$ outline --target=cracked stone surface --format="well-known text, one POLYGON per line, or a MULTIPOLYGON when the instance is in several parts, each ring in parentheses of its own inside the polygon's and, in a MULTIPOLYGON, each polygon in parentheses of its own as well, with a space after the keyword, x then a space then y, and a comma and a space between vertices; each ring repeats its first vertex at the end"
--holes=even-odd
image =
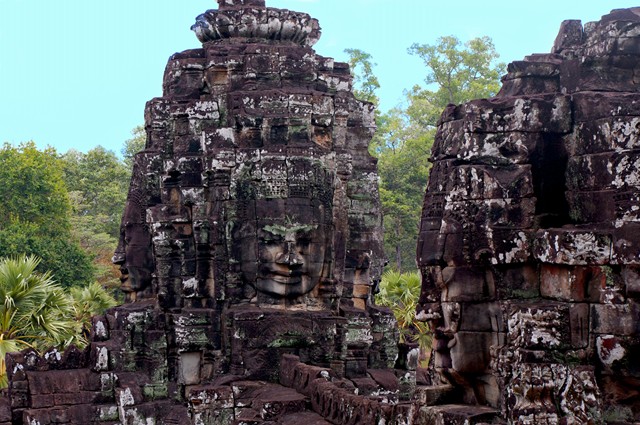
POLYGON ((640 301, 637 290, 640 261, 640 197, 639 152, 640 92, 636 75, 640 65, 640 8, 613 11, 597 22, 564 21, 550 54, 537 54, 510 64, 498 96, 447 108, 441 118, 432 154, 434 162, 424 202, 417 256, 424 280, 418 316, 430 322, 436 335, 432 372, 462 393, 466 403, 496 407, 511 424, 597 423, 603 411, 633 413, 620 420, 640 419, 640 372, 639 365, 640 301))

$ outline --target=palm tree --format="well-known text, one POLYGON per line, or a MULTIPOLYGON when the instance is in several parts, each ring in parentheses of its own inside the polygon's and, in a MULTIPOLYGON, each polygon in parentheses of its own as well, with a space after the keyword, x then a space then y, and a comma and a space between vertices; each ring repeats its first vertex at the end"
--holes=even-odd
POLYGON ((393 312, 396 318, 400 332, 400 342, 403 343, 409 341, 418 343, 423 357, 427 357, 431 348, 432 336, 427 323, 416 320, 416 309, 421 290, 421 280, 418 272, 402 273, 390 270, 382 275, 380 286, 380 291, 376 296, 376 302, 381 305, 389 307, 393 312))
POLYGON ((79 324, 73 320, 73 311, 71 301, 62 288, 52 278, 51 273, 37 273, 36 268, 40 262, 38 258, 31 256, 19 256, 21 257, 0 259, 0 388, 4 380, 6 385, 6 366, 4 361, 6 353, 18 351, 29 347, 39 350, 53 346, 63 346, 79 332, 79 324))
POLYGON ((117 302, 97 281, 85 287, 74 287, 70 288, 70 293, 74 318, 86 330, 90 329, 92 316, 103 313, 107 309, 116 306, 117 302))

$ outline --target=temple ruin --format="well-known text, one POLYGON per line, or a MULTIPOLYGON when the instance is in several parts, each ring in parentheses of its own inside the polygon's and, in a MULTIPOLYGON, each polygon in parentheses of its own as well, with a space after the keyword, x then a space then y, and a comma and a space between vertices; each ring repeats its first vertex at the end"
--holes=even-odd
POLYGON ((431 322, 435 335, 433 371, 445 386, 450 385, 466 403, 488 405, 498 409, 509 423, 525 424, 594 423, 613 418, 619 421, 640 421, 640 140, 640 97, 637 73, 640 69, 640 9, 615 10, 597 22, 564 21, 551 54, 538 54, 510 64, 498 96, 447 108, 441 118, 432 155, 433 165, 424 204, 417 255, 423 278, 420 317, 431 322))
POLYGON ((39 353, 28 351, 7 355, 9 388, 0 401, 0 425, 176 425, 310 425, 563 424, 638 423, 640 419, 640 93, 640 9, 616 10, 596 23, 564 22, 551 54, 533 55, 511 65, 498 96, 446 108, 438 125, 416 256, 424 280, 418 316, 432 326, 435 338, 430 369, 417 369, 418 353, 414 346, 398 344, 398 331, 392 312, 374 304, 373 297, 385 263, 376 162, 366 150, 375 130, 373 105, 355 99, 348 65, 317 55, 312 48, 321 35, 318 21, 303 13, 265 7, 265 0, 218 0, 219 8, 200 15, 192 28, 203 47, 172 55, 164 73, 163 96, 149 101, 145 110, 146 148, 136 156, 115 262, 122 267, 122 286, 127 302, 94 319, 89 348, 39 353))

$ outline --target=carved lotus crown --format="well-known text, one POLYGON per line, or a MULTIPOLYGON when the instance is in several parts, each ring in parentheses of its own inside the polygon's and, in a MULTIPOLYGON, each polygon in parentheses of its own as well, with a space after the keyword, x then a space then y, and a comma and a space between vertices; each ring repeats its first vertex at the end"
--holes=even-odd
POLYGON ((209 10, 196 18, 196 22, 191 28, 202 43, 225 39, 235 39, 239 41, 259 39, 293 43, 308 47, 312 46, 320 39, 321 31, 318 21, 307 14, 282 9, 266 8, 264 0, 218 0, 219 10, 209 10))

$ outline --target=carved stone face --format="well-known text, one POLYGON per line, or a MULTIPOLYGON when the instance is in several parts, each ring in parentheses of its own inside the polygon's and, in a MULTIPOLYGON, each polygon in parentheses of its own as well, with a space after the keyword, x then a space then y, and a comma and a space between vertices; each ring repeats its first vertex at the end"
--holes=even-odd
POLYGON ((121 289, 125 292, 134 292, 142 290, 150 286, 152 278, 153 266, 152 250, 149 241, 149 237, 147 232, 136 227, 127 230, 129 234, 125 237, 124 258, 120 263, 121 279, 122 284, 121 289))
POLYGON ((142 221, 141 216, 142 207, 136 203, 132 202, 127 204, 123 218, 123 224, 119 244, 113 259, 114 264, 119 265, 121 273, 121 290, 126 293, 133 293, 145 290, 151 286, 152 276, 154 269, 154 265, 153 252, 151 244, 151 238, 148 230, 142 221))
POLYGON ((254 287, 257 291, 275 298, 295 298, 309 293, 318 285, 329 268, 328 249, 330 230, 317 218, 323 213, 322 208, 317 208, 314 214, 310 214, 311 204, 306 208, 299 206, 303 211, 294 212, 290 208, 288 212, 294 214, 283 218, 274 210, 275 217, 264 216, 257 220, 249 220, 243 224, 238 246, 243 280, 254 287), (305 215, 312 219, 302 220, 305 215))
POLYGON ((331 244, 333 239, 332 210, 332 175, 321 166, 305 160, 276 163, 265 161, 259 165, 261 170, 261 181, 245 177, 239 179, 237 187, 237 217, 232 235, 233 245, 232 255, 239 263, 239 269, 243 283, 258 292, 258 302, 270 303, 269 299, 295 299, 308 294, 312 296, 313 290, 326 278, 330 277, 332 258, 331 244))
POLYGON ((310 292, 319 282, 321 278, 325 260, 325 242, 318 225, 304 225, 297 223, 283 223, 285 224, 263 226, 258 232, 257 250, 258 254, 256 285, 256 290, 278 297, 296 297, 310 292))

